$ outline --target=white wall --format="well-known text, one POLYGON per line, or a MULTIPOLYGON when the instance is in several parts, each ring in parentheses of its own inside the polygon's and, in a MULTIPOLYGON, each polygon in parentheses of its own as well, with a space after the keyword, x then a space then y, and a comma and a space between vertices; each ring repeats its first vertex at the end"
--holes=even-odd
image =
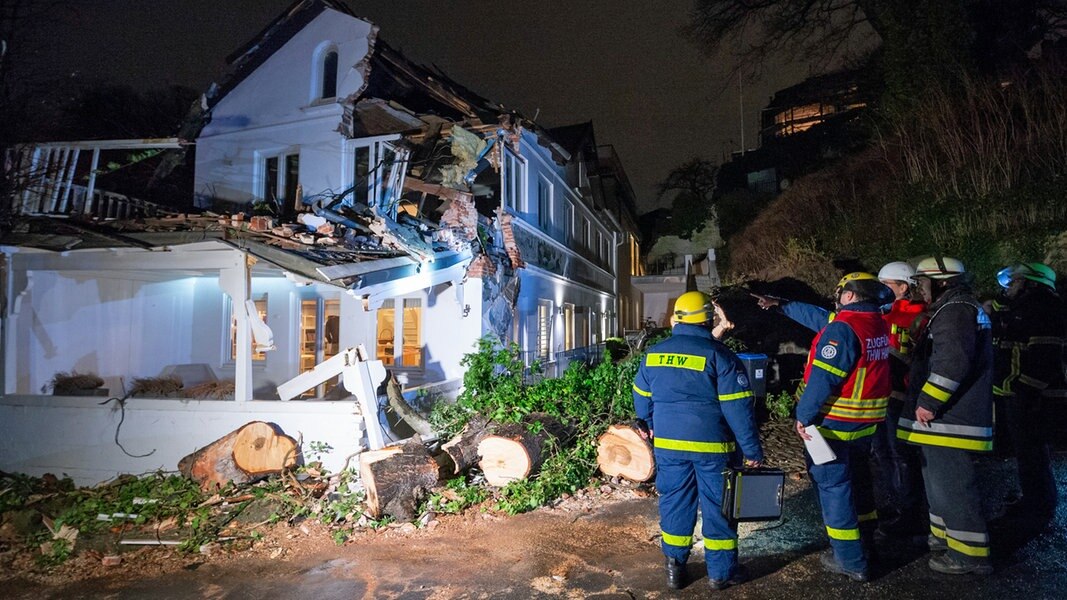
POLYGON ((122 415, 114 403, 99 407, 95 398, 9 396, 0 397, 0 470, 40 476, 46 473, 71 476, 77 485, 92 485, 124 473, 139 474, 158 470, 175 471, 179 460, 186 455, 251 421, 273 422, 294 439, 303 440, 305 449, 314 441, 328 443, 334 450, 322 457, 325 467, 335 472, 343 467, 345 458, 359 451, 365 427, 355 402, 241 402, 150 399, 131 399, 127 401, 119 440, 130 454, 152 454, 138 458, 125 454, 114 442, 116 428, 122 415))
POLYGON ((162 282, 102 277, 97 274, 35 271, 30 275, 31 286, 23 298, 19 313, 12 318, 18 349, 15 357, 16 389, 18 393, 40 393, 57 372, 93 372, 105 378, 112 394, 122 394, 122 379, 128 389, 134 377, 157 376, 165 365, 190 362, 194 342, 188 325, 193 315, 193 282, 191 278, 162 282))
POLYGON ((327 10, 296 35, 213 107, 211 121, 197 140, 195 189, 198 199, 213 198, 239 203, 249 203, 258 193, 262 173, 258 173, 260 156, 284 153, 300 153, 300 179, 305 197, 329 190, 342 192, 351 176, 351 167, 345 164, 341 136, 337 131, 343 110, 337 102, 315 102, 312 92, 313 69, 317 68, 316 56, 326 47, 336 47, 339 55, 338 99, 357 92, 364 84, 364 74, 357 66, 368 54, 371 27, 368 23, 331 10, 327 10))
MULTIPOLYGON (((608 219, 601 220, 600 215, 587 207, 585 200, 572 190, 575 182, 566 181, 566 169, 553 161, 549 150, 538 143, 536 135, 530 131, 524 131, 520 148, 526 163, 525 200, 518 210, 510 212, 532 227, 522 227, 523 231, 549 241, 546 246, 566 257, 566 261, 581 262, 585 272, 596 272, 601 281, 608 282, 613 280, 614 274, 603 268, 612 262, 606 256, 598 260, 594 257, 599 249, 579 250, 577 239, 569 241, 566 233, 559 230, 558 224, 563 217, 557 213, 563 199, 574 207, 572 225, 581 215, 592 224, 591 246, 595 246, 597 230, 605 239, 612 239, 615 230, 608 219), (542 178, 552 184, 553 194, 553 230, 549 232, 540 231, 538 225, 538 183, 542 178)), ((517 303, 520 345, 525 352, 536 352, 539 326, 538 317, 538 300, 550 300, 553 305, 552 332, 552 352, 564 351, 564 320, 558 313, 559 307, 566 302, 585 309, 584 314, 576 316, 576 326, 595 331, 590 322, 595 311, 598 322, 608 310, 615 310, 615 291, 612 286, 598 287, 574 282, 553 272, 551 267, 538 268, 536 264, 538 257, 524 256, 528 267, 519 271, 521 278, 520 294, 517 303)), ((609 254, 615 251, 610 243, 605 246, 609 254)), ((602 339, 615 333, 601 331, 602 339)), ((581 346, 582 335, 576 338, 576 345, 581 346)))

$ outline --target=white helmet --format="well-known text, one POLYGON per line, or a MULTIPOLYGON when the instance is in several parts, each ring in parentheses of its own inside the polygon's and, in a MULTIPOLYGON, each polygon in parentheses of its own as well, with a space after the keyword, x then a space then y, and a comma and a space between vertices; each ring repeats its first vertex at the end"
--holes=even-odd
POLYGON ((882 281, 902 281, 910 284, 914 283, 912 278, 915 274, 915 269, 907 263, 902 261, 891 262, 883 266, 879 271, 877 275, 878 279, 882 281))

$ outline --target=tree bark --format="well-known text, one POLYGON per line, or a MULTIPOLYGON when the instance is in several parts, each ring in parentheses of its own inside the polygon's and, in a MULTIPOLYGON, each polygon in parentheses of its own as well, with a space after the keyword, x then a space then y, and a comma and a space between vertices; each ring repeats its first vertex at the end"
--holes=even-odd
POLYGON ((389 514, 399 520, 410 520, 415 518, 418 504, 439 481, 439 470, 438 465, 418 436, 416 435, 403 443, 371 451, 360 453, 360 474, 367 496, 367 512, 376 519, 389 514))
POLYGON ((391 373, 386 382, 386 393, 389 405, 397 414, 401 418, 418 434, 423 437, 428 438, 435 436, 432 425, 407 403, 402 394, 402 387, 391 373))
POLYGON ((539 470, 550 451, 546 446, 552 440, 561 447, 569 442, 574 434, 573 430, 552 416, 541 413, 528 415, 524 422, 501 425, 491 435, 487 436, 478 444, 479 464, 489 484, 495 486, 503 486, 513 481, 524 479, 539 470), (540 430, 533 434, 529 429, 529 424, 540 423, 540 430))
POLYGON ((652 446, 647 440, 642 438, 636 429, 627 425, 616 424, 609 427, 607 431, 598 438, 597 461, 600 471, 609 476, 620 476, 638 482, 650 481, 655 472, 655 462, 652 446))
POLYGON ((459 475, 479 462, 478 446, 485 437, 489 435, 488 422, 485 418, 476 414, 465 426, 463 430, 451 440, 445 444, 441 448, 451 459, 454 466, 452 470, 452 475, 459 475))

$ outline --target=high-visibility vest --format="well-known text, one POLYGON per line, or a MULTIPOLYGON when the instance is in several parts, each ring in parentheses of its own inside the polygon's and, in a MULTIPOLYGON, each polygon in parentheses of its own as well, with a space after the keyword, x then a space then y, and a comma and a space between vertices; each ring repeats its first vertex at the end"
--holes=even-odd
MULTIPOLYGON (((836 314, 832 320, 846 323, 859 339, 861 352, 856 364, 845 380, 837 394, 827 399, 820 410, 825 420, 849 423, 876 423, 884 420, 891 387, 889 359, 890 345, 888 327, 880 314, 876 312, 845 311, 836 314)), ((814 364, 818 360, 817 351, 824 328, 812 343, 804 373, 804 382, 808 381, 814 364)))
POLYGON ((898 299, 892 305, 890 311, 883 316, 884 319, 889 326, 891 353, 903 359, 907 356, 912 346, 910 334, 910 329, 916 320, 925 308, 925 304, 921 302, 915 302, 905 299, 898 299))

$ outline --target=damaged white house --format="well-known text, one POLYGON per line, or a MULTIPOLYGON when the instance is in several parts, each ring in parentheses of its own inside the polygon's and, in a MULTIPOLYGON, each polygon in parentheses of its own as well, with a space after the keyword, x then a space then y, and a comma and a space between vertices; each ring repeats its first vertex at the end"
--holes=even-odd
POLYGON ((62 143, 21 147, 10 159, 25 183, 6 205, 15 216, 0 238, 3 322, 0 415, 0 471, 65 473, 86 484, 122 473, 174 468, 178 459, 252 419, 275 422, 289 435, 330 445, 326 466, 335 469, 363 446, 366 412, 337 376, 304 388, 289 382, 349 348, 363 347, 399 381, 410 399, 426 390, 453 393, 462 382, 461 360, 485 334, 520 345, 525 357, 554 369, 599 351, 598 344, 641 322, 640 298, 628 283, 640 264, 633 193, 611 147, 597 147, 590 123, 548 130, 405 58, 379 38, 377 27, 333 0, 299 0, 231 58, 229 75, 206 93, 180 134, 172 140, 62 143), (195 146, 195 198, 200 214, 172 214, 147 202, 116 196, 94 187, 102 151, 164 148, 172 161, 195 146), (133 393, 139 379, 177 376, 185 389, 224 390, 215 396, 133 393), (94 373, 105 381, 96 398, 53 390, 57 373, 94 373))

